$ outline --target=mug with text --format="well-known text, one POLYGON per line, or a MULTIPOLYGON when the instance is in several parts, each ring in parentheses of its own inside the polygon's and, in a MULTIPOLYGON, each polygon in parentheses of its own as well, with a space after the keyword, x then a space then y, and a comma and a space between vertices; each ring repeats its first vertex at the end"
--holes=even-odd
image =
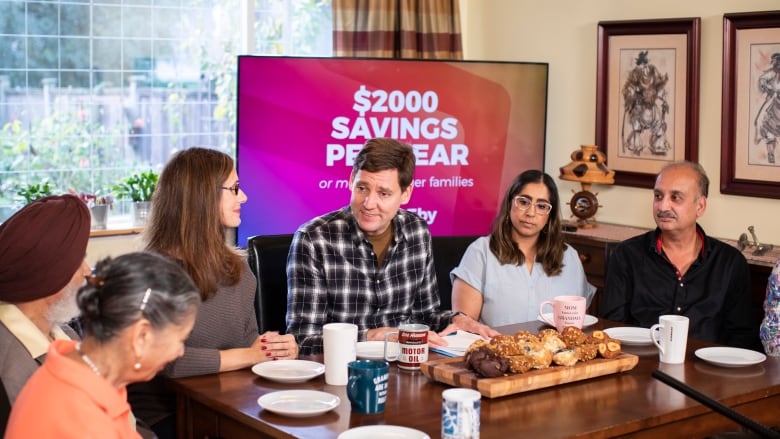
POLYGON ((389 373, 389 366, 387 362, 379 360, 358 360, 348 363, 348 372, 347 395, 351 404, 352 410, 359 413, 370 414, 383 413, 387 396, 389 373))
POLYGON ((441 430, 443 439, 478 439, 480 436, 480 417, 481 395, 478 391, 467 388, 451 388, 442 392, 442 421, 441 430))
POLYGON ((398 367, 402 369, 413 370, 420 370, 420 364, 427 361, 428 357, 428 335, 429 327, 423 324, 407 323, 399 325, 398 331, 391 331, 385 334, 385 351, 384 356, 387 361, 394 361, 398 360, 398 367), (399 350, 395 356, 390 353, 388 347, 391 344, 389 338, 392 334, 397 334, 399 350))
POLYGON ((573 326, 578 328, 582 328, 586 312, 586 301, 585 297, 577 296, 555 296, 552 301, 545 301, 540 304, 539 309, 540 320, 554 327, 560 332, 567 326, 573 326), (546 305, 551 305, 553 311, 551 320, 543 312, 546 305))
POLYGON ((664 363, 673 364, 680 364, 684 362, 686 353, 689 323, 689 318, 685 316, 675 315, 663 315, 659 317, 659 323, 651 326, 650 331, 651 338, 659 350, 660 361, 664 363))

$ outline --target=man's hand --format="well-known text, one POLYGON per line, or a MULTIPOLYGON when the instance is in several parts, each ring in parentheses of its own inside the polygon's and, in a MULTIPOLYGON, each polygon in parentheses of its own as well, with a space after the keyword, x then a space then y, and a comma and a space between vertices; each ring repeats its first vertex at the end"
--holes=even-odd
POLYGON ((366 334, 366 340, 368 341, 375 340, 380 341, 384 341, 385 337, 388 332, 397 332, 399 328, 389 327, 378 327, 380 328, 369 329, 366 334))

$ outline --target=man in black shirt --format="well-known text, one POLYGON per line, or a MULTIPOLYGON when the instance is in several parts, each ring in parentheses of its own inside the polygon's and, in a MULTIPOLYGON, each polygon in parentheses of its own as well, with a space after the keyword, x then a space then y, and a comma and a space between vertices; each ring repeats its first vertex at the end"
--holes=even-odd
POLYGON ((696 163, 683 161, 672 163, 664 167, 657 176, 654 188, 653 213, 657 229, 627 240, 618 245, 609 259, 604 295, 601 306, 603 318, 646 327, 658 322, 658 316, 666 314, 677 314, 689 317, 689 337, 737 347, 760 349, 757 323, 751 313, 750 274, 747 261, 739 250, 717 239, 708 237, 696 221, 706 210, 709 181, 702 167, 696 163))

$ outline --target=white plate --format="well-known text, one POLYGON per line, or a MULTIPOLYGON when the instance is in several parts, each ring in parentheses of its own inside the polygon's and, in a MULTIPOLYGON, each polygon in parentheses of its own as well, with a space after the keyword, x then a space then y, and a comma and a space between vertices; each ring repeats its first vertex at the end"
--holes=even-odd
MULTIPOLYGON (((377 360, 384 360, 384 341, 364 341, 362 342, 357 342, 356 349, 358 359, 377 360)), ((393 356, 397 355, 399 351, 399 347, 397 342, 390 342, 388 347, 390 355, 393 356)))
POLYGON ((695 351, 695 355, 699 358, 709 363, 720 366, 727 367, 737 367, 748 366, 758 364, 766 360, 766 356, 762 353, 746 349, 726 347, 711 347, 707 348, 701 348, 695 351))
POLYGON ((653 344, 650 334, 650 330, 648 328, 634 327, 614 327, 603 330, 605 333, 611 337, 619 340, 626 345, 649 345, 653 344))
POLYGON ((302 360, 279 360, 277 361, 270 361, 256 364, 251 369, 255 374, 273 381, 285 383, 296 383, 303 382, 318 376, 324 373, 325 369, 324 365, 318 362, 302 360))
POLYGON ((339 406, 341 400, 338 396, 325 392, 310 390, 288 390, 268 393, 260 397, 257 402, 264 409, 282 415, 292 417, 307 417, 323 414, 339 406))
POLYGON ((406 427, 389 425, 372 425, 366 426, 356 427, 345 431, 338 435, 337 439, 430 439, 430 436, 423 432, 418 430, 406 427))
MULTIPOLYGON (((586 314, 583 324, 583 327, 588 327, 593 325, 598 322, 598 318, 592 315, 586 314)), ((553 321, 553 313, 544 313, 543 316, 548 320, 553 321)), ((538 316, 538 320, 546 323, 542 318, 542 315, 538 316)))

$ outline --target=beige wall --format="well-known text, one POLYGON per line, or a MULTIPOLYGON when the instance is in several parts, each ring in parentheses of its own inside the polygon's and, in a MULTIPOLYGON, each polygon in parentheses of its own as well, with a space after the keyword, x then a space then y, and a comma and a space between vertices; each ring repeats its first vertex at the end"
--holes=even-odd
MULTIPOLYGON (((699 160, 708 172, 711 182, 708 210, 700 222, 707 232, 716 237, 736 239, 753 224, 760 241, 780 244, 780 200, 724 195, 720 194, 720 141, 722 54, 722 14, 729 12, 780 10, 779 0, 656 0, 649 2, 618 0, 461 0, 465 58, 475 60, 528 61, 550 63, 547 127, 546 172, 557 178, 559 167, 569 162, 569 154, 580 145, 594 143, 597 22, 604 20, 635 20, 661 18, 702 17, 699 142, 699 160)), ((654 227, 651 212, 651 190, 618 186, 594 186, 602 206, 596 218, 600 221, 644 227, 654 227)), ((100 257, 119 254, 137 249, 137 236, 92 238, 88 249, 88 260, 92 263, 100 257)), ((579 190, 579 185, 557 179, 562 198, 567 201, 573 189, 579 190)))
MULTIPOLYGON (((557 178, 559 167, 569 162, 569 154, 581 144, 593 144, 595 140, 595 100, 597 25, 598 21, 701 17, 701 53, 699 147, 699 161, 707 171, 711 181, 708 209, 700 223, 710 235, 735 240, 753 224, 760 241, 780 244, 780 199, 753 198, 720 194, 720 150, 722 63, 722 26, 724 13, 775 10, 780 9, 778 0, 656 0, 649 2, 618 0, 461 0, 465 59, 545 62, 550 64, 545 171, 557 178)), ((592 186, 603 206, 596 217, 600 221, 644 227, 654 227, 651 212, 651 190, 619 186, 592 186)), ((562 198, 568 200, 573 189, 580 190, 578 184, 557 179, 562 198)))
POLYGON ((87 255, 86 259, 89 264, 94 267, 96 261, 107 256, 115 256, 137 250, 140 250, 142 246, 140 239, 140 235, 135 234, 130 235, 104 236, 91 238, 88 244, 87 251, 87 255))

